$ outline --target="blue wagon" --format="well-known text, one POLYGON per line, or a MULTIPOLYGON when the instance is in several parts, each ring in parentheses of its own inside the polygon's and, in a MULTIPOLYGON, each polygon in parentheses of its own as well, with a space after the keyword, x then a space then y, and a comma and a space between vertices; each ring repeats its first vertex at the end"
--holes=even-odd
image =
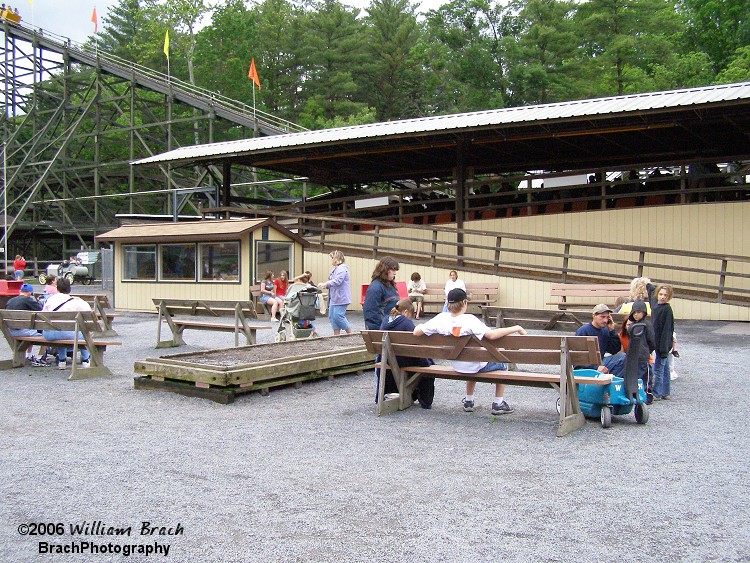
MULTIPOLYGON (((646 404, 646 395, 640 375, 639 358, 639 349, 645 336, 646 325, 642 322, 633 322, 628 329, 630 343, 627 352, 624 365, 624 377, 614 376, 608 385, 603 386, 580 384, 578 388, 578 397, 582 413, 587 417, 594 418, 599 417, 603 428, 611 427, 612 415, 626 415, 635 410, 635 418, 637 423, 644 424, 648 421, 648 412, 646 404)), ((599 372, 591 369, 574 370, 574 375, 593 378, 599 376, 599 372)))
MULTIPOLYGON (((638 380, 638 401, 627 396, 624 378, 615 376, 609 384, 605 386, 578 384, 578 397, 582 413, 589 418, 600 418, 602 427, 607 428, 611 426, 613 415, 628 415, 635 409, 635 419, 640 424, 645 424, 648 419, 648 411, 645 403, 646 395, 642 380, 638 380)), ((599 371, 588 369, 574 370, 574 375, 595 378, 600 375, 599 371)))

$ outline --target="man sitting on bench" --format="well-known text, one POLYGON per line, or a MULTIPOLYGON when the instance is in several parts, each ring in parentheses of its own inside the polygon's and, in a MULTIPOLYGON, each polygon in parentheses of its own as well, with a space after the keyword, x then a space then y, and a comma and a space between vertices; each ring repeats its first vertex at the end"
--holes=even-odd
MULTIPOLYGON (((437 334, 458 336, 474 335, 480 340, 484 338, 494 340, 515 333, 525 335, 526 331, 519 325, 508 327, 491 329, 475 316, 466 313, 468 305, 467 293, 462 289, 456 288, 449 291, 447 298, 448 311, 440 313, 426 323, 417 326, 412 333, 417 336, 437 334)), ((476 373, 508 369, 507 364, 498 362, 473 362, 451 361, 454 370, 461 373, 476 373)), ((495 398, 492 404, 491 415, 499 415, 514 412, 504 398, 505 384, 496 384, 495 393, 495 398)), ((474 390, 476 385, 476 381, 466 381, 466 396, 463 400, 464 412, 474 412, 474 390)))
MULTIPOLYGON (((32 297, 33 291, 33 285, 26 283, 21 285, 19 295, 8 300, 5 308, 8 310, 18 310, 41 311, 42 307, 37 300, 32 297)), ((31 354, 31 346, 27 351, 27 360, 34 366, 49 366, 50 364, 41 357, 41 350, 39 358, 31 354)), ((32 329, 20 329, 10 329, 11 336, 40 336, 39 331, 32 329)))
MULTIPOLYGON (((63 277, 59 277, 57 285, 58 293, 49 296, 42 310, 47 312, 58 311, 84 311, 91 312, 91 307, 84 301, 78 297, 69 295, 71 288, 69 280, 63 277)), ((51 341, 58 340, 74 340, 78 338, 82 340, 83 336, 80 332, 76 335, 75 331, 44 330, 43 333, 44 338, 51 341)), ((67 346, 64 345, 57 348, 57 367, 62 370, 67 368, 67 346)), ((90 368, 90 352, 85 348, 81 348, 81 368, 90 368)), ((73 358, 74 363, 77 360, 73 358)))
POLYGON ((575 369, 593 369, 603 373, 610 373, 616 376, 622 377, 624 370, 625 355, 621 350, 621 343, 611 313, 614 311, 605 304, 599 304, 592 310, 592 321, 578 328, 575 333, 576 336, 596 336, 598 339, 601 357, 603 358, 603 365, 597 366, 574 366, 575 369), (610 356, 604 356, 607 352, 610 356))

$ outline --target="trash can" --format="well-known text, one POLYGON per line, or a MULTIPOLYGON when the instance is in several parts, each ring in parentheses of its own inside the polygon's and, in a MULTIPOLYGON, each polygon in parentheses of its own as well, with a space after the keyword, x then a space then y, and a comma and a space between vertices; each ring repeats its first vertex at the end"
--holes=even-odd
POLYGON ((0 308, 4 309, 9 299, 20 294, 20 288, 24 282, 21 280, 0 280, 0 308))

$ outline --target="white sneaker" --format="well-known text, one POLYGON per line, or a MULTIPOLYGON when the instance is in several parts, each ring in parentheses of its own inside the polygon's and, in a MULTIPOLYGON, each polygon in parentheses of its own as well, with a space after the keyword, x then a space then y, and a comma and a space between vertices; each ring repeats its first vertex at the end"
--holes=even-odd
POLYGON ((62 370, 67 369, 67 362, 65 361, 58 361, 57 365, 57 369, 62 370))
POLYGON ((81 362, 81 368, 89 368, 90 366, 90 361, 86 360, 81 362))

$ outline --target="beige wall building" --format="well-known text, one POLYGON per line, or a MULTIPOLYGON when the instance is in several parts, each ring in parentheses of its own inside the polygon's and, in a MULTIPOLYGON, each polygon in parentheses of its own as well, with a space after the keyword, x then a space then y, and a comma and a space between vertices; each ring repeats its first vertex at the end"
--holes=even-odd
MULTIPOLYGON (((623 209, 496 219, 466 222, 465 228, 485 231, 489 233, 514 233, 617 244, 701 252, 740 257, 747 256, 747 243, 750 239, 750 202, 733 202, 623 209)), ((672 283, 677 288, 673 307, 678 319, 750 321, 750 307, 679 298, 679 285, 717 287, 717 275, 704 272, 720 271, 721 265, 716 259, 672 257, 667 253, 652 260, 660 264, 644 268, 643 274, 655 281, 672 283), (674 269, 678 266, 688 266, 692 271, 674 269)), ((466 272, 457 267, 460 277, 466 282, 497 282, 499 289, 498 305, 523 308, 550 309, 550 282, 466 272)), ((578 248, 575 253, 582 256, 569 267, 592 273, 599 271, 635 278, 637 253, 612 250, 578 248), (614 258, 624 263, 613 263, 614 258)), ((433 243, 425 232, 406 227, 381 231, 380 240, 386 245, 401 247, 399 254, 427 254, 433 243), (403 238, 388 241, 386 233, 403 238)), ((347 256, 352 286, 353 309, 359 309, 360 285, 369 283, 376 260, 347 256)), ((559 267, 552 258, 522 251, 554 251, 553 244, 517 241, 518 251, 510 259, 521 264, 545 263, 559 267)), ((401 259, 397 281, 407 281, 413 271, 418 271, 426 282, 444 283, 448 278, 448 269, 427 267, 401 259)), ((304 268, 312 271, 315 281, 326 279, 330 268, 328 253, 306 252, 304 268)), ((741 275, 730 280, 733 286, 750 290, 750 258, 728 262, 729 271, 741 275)), ((362 233, 349 232, 326 237, 326 248, 335 248, 335 240, 351 244, 372 244, 372 237, 362 233)), ((488 259, 492 259, 493 243, 491 236, 473 238, 467 235, 464 241, 484 246, 487 250, 471 249, 476 254, 486 253, 488 259)), ((454 251, 454 247, 444 246, 442 252, 454 251)), ((446 233, 440 233, 440 238, 451 239, 446 233)))
POLYGON ((285 269, 292 277, 302 272, 306 241, 270 219, 247 220, 209 220, 190 222, 126 225, 97 236, 97 241, 114 243, 114 308, 129 311, 154 311, 153 298, 223 300, 249 300, 252 286, 257 284, 268 269, 276 274, 285 269))

